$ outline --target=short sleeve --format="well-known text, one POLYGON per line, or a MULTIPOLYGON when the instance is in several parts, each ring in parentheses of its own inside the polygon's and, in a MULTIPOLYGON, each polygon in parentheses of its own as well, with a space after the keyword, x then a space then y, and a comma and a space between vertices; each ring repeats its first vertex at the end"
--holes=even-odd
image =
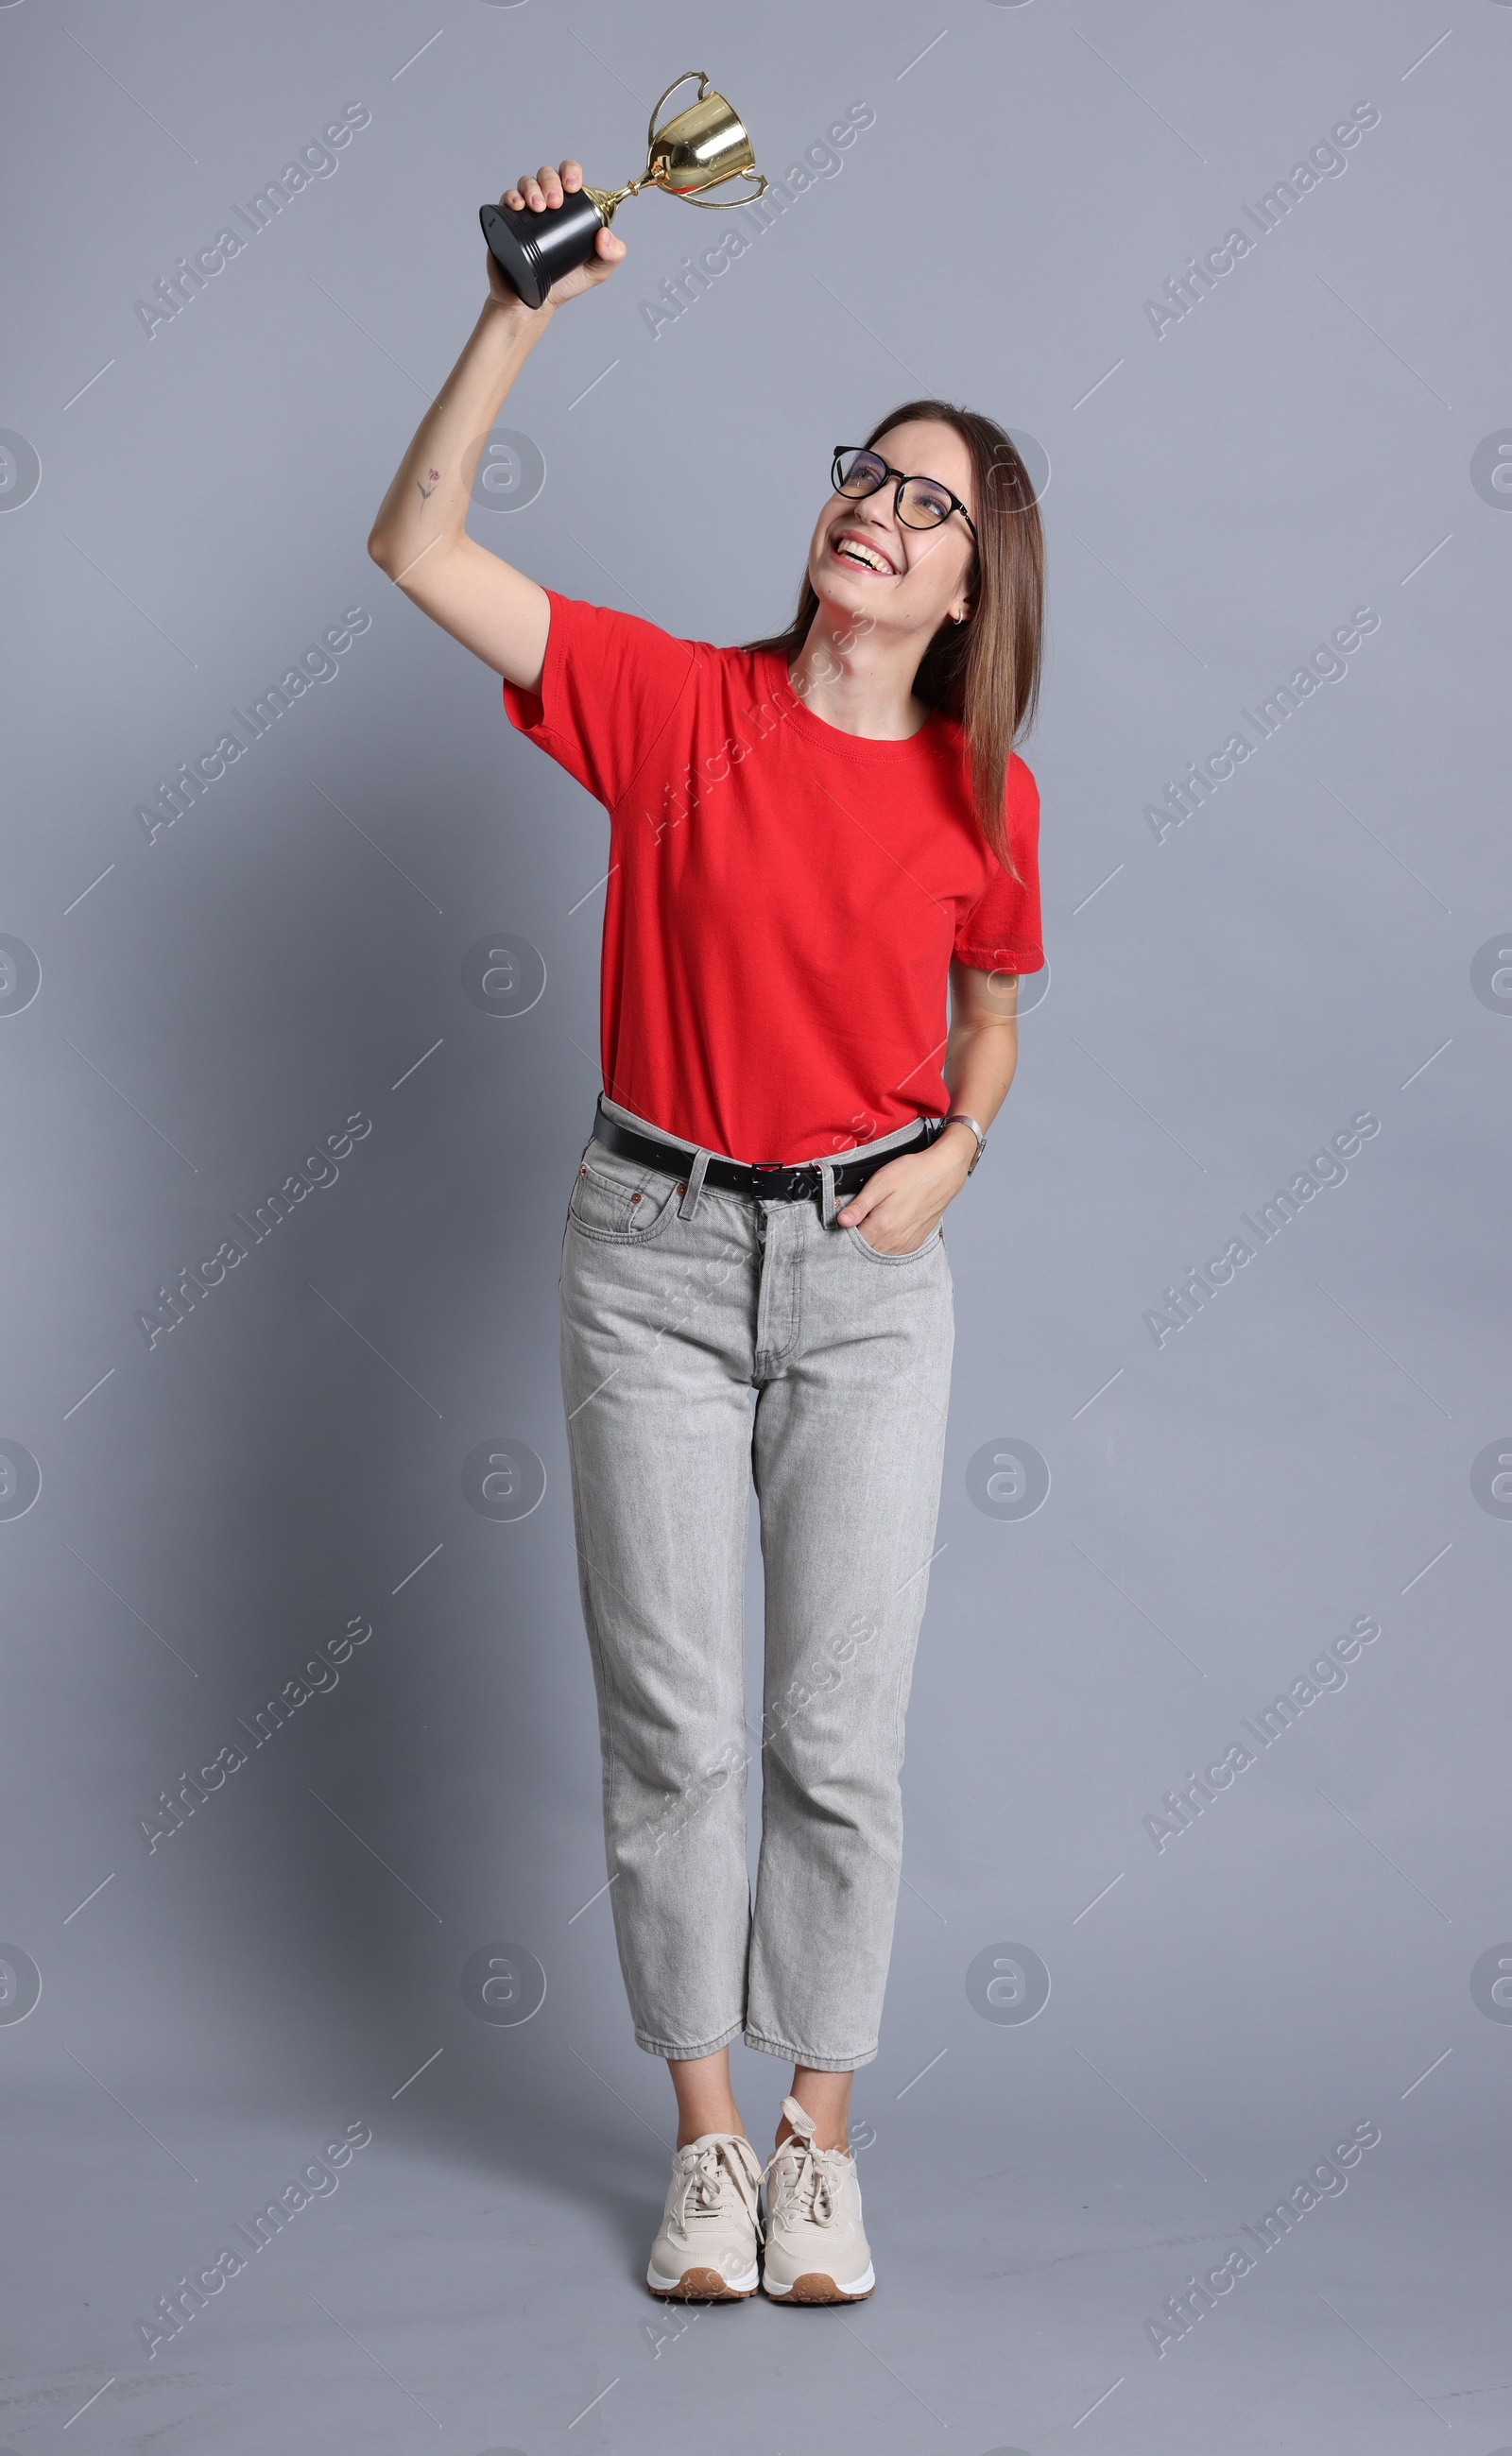
POLYGON ((1009 849, 1020 876, 1016 880, 991 855, 991 877, 980 896, 959 920, 953 950, 954 958, 969 968, 1029 974, 1043 969, 1038 858, 1039 798, 1034 779, 1027 765, 1015 755, 1011 760, 1005 785, 1005 819, 1009 849))
POLYGON ((665 728, 684 692, 690 688, 696 659, 694 646, 641 618, 568 598, 547 589, 551 616, 540 690, 530 693, 504 680, 502 700, 510 721, 611 810, 622 799, 665 728))

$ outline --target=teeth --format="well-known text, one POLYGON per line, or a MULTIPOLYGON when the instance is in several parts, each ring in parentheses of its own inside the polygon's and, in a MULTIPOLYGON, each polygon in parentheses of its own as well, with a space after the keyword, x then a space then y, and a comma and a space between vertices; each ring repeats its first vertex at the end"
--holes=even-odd
POLYGON ((863 563, 864 567, 871 568, 886 574, 889 574, 889 566, 881 556, 863 546, 857 541, 848 538, 840 542, 836 549, 838 554, 863 563))

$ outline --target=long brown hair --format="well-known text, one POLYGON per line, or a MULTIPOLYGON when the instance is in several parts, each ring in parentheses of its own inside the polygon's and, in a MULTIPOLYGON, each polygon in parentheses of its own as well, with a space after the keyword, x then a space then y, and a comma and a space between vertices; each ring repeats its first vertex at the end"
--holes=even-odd
MULTIPOLYGON (((968 583, 974 605, 967 623, 942 622, 924 654, 912 686, 917 698, 961 723, 969 751, 973 809, 985 838, 1003 866, 1015 876, 1004 821, 1005 779, 1014 742, 1033 720, 1040 685, 1044 583, 1043 532, 1034 492, 1022 457, 1007 432, 987 416, 937 399, 914 399, 879 420, 866 440, 868 447, 893 427, 924 419, 950 426, 970 452, 975 481, 977 544, 968 583)), ((820 602, 806 572, 794 616, 784 632, 746 645, 747 652, 768 651, 792 662, 805 644, 820 602)))

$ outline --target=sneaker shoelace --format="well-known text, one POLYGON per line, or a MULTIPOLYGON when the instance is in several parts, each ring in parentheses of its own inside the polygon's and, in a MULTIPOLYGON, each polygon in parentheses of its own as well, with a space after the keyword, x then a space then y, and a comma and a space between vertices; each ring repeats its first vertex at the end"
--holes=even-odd
POLYGON ((834 2222, 838 2214, 838 2194, 847 2154, 839 2150, 822 2151, 816 2148, 811 2134, 795 2127, 762 2171, 765 2181, 777 2170, 776 2208, 771 2207, 772 2194, 768 2193, 768 2213, 774 2223, 793 2216, 825 2227, 834 2222))
POLYGON ((726 2180, 732 2183, 754 2226, 758 2240, 765 2240, 757 2197, 762 2177, 753 2150, 742 2137, 730 2134, 706 2142, 697 2155, 688 2157, 677 2211, 677 2223, 685 2233, 690 2216, 695 2220, 718 2215, 726 2180))

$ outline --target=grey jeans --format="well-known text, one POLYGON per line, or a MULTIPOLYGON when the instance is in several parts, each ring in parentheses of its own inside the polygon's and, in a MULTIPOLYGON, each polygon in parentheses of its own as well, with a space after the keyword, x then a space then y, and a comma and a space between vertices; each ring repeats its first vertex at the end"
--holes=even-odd
MULTIPOLYGON (((911 1254, 885 1257, 833 1218, 834 1201, 763 1201, 704 1187, 702 1154, 681 1181, 589 1143, 582 1153, 564 1228, 561 1282, 561 1353, 582 1598, 599 1706, 607 1866, 616 1935, 638 2043, 660 2057, 697 2057, 733 2040, 819 2069, 849 2070, 874 2058, 900 1879, 903 1728, 938 1510, 953 1334, 952 1281, 939 1227, 911 1254), (744 1719, 744 1576, 751 1479, 758 1495, 766 1597, 764 1713, 759 1731, 744 1719), (763 1775, 762 1840, 754 1901, 747 1878, 745 1782, 758 1758, 763 1775)), ((610 1115, 652 1133, 662 1129, 605 1100, 610 1115)), ((864 1147, 885 1152, 911 1129, 864 1147)))

